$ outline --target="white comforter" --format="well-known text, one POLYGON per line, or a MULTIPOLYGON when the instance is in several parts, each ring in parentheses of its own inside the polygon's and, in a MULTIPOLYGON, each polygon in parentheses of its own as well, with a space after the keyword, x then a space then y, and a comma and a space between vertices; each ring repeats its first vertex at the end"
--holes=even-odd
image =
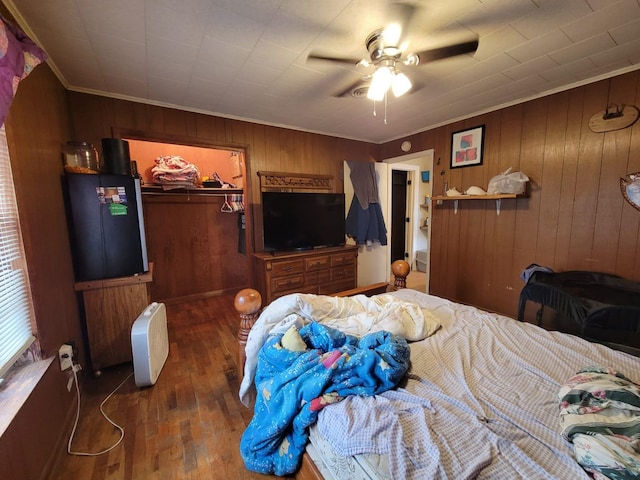
POLYGON ((299 328, 308 323, 315 321, 359 337, 369 333, 386 330, 409 341, 421 340, 433 334, 440 326, 440 321, 426 309, 422 308, 417 304, 401 301, 396 297, 384 294, 373 297, 358 295, 351 297, 336 297, 307 294, 292 294, 277 299, 265 308, 252 328, 247 339, 244 375, 239 394, 240 398, 244 405, 248 405, 248 392, 253 382, 259 350, 270 334, 283 333, 293 324, 299 328))

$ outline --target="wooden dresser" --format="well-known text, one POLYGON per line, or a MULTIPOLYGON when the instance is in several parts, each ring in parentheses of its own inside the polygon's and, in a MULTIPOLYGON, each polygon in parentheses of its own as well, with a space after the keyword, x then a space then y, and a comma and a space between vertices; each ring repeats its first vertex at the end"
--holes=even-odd
POLYGON ((258 290, 262 296, 264 306, 280 296, 292 293, 330 294, 357 287, 357 262, 358 246, 345 246, 343 247, 331 247, 308 251, 281 253, 272 253, 262 252, 253 254, 254 268, 258 290))

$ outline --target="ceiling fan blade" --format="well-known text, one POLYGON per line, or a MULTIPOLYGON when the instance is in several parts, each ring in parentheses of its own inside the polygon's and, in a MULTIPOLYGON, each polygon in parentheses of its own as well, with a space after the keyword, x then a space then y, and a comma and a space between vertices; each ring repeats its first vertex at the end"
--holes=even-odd
POLYGON ((389 24, 397 24, 399 27, 398 38, 385 38, 385 43, 394 46, 400 47, 407 39, 410 34, 413 18, 417 10, 417 6, 413 4, 400 2, 390 4, 387 16, 390 19, 389 24))
POLYGON ((421 64, 454 56, 476 52, 479 43, 477 39, 475 40, 433 49, 430 49, 413 53, 419 57, 419 63, 421 64))
POLYGON ((348 64, 352 66, 356 66, 362 59, 345 58, 329 56, 321 55, 312 53, 308 55, 307 60, 314 60, 329 61, 333 62, 338 63, 348 64))

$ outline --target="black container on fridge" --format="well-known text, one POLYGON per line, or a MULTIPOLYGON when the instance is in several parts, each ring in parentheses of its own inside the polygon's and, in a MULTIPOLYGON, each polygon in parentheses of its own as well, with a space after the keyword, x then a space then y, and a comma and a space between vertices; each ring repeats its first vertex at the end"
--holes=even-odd
POLYGON ((140 180, 127 175, 97 174, 66 174, 63 179, 67 205, 67 216, 70 232, 76 282, 129 276, 149 271, 141 196, 140 180))

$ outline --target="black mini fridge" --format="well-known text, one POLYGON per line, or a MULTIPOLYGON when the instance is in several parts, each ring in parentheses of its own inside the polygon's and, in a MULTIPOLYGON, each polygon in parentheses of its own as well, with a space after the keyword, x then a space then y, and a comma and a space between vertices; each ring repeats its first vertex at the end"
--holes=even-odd
POLYGON ((140 180, 128 175, 96 174, 66 174, 63 178, 75 276, 78 282, 135 275, 149 271, 142 207, 140 180))

